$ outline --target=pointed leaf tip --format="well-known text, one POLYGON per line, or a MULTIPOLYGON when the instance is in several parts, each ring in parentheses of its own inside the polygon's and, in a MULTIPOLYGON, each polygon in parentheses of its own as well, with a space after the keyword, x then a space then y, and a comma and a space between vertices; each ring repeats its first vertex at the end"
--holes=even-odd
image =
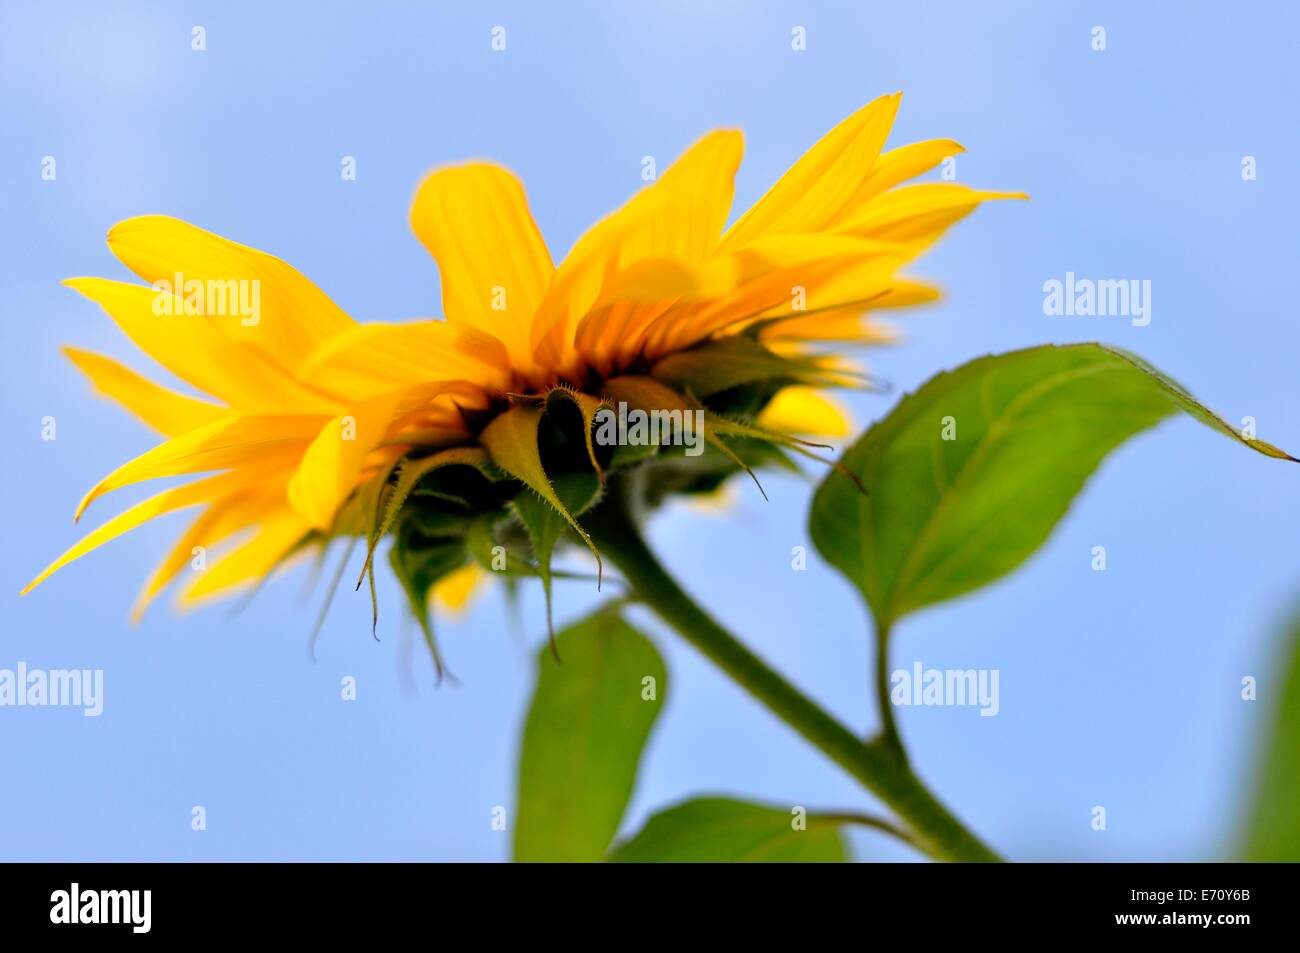
POLYGON ((886 627, 912 611, 959 596, 1003 577, 1029 558, 1048 537, 1104 457, 1131 437, 1181 410, 1253 450, 1276 459, 1295 459, 1278 448, 1237 431, 1166 376, 1135 356, 1098 344, 1038 347, 980 358, 931 379, 864 434, 845 453, 840 464, 872 491, 870 495, 854 491, 834 472, 819 487, 810 512, 810 532, 819 552, 861 590, 879 624, 886 627))
POLYGON ((498 467, 522 482, 551 506, 580 537, 597 561, 599 575, 603 575, 603 561, 592 540, 557 494, 543 465, 538 442, 538 431, 544 411, 539 407, 516 405, 497 416, 481 433, 480 442, 498 467))

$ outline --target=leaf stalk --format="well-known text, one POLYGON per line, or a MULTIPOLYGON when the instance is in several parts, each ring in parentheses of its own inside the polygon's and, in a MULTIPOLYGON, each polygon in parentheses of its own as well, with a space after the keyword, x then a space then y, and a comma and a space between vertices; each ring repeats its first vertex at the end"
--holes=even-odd
POLYGON ((627 477, 610 478, 610 495, 583 519, 594 543, 620 570, 639 598, 688 642, 761 703, 894 810, 920 850, 938 861, 997 862, 1001 859, 947 810, 895 752, 861 739, 725 630, 676 583, 649 549, 633 516, 634 494, 627 477))

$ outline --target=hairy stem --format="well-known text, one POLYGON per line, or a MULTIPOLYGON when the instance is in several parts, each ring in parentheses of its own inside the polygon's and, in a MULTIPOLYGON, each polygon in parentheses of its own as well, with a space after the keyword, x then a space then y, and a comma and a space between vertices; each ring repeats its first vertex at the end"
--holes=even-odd
POLYGON ((719 625, 668 575, 646 544, 628 509, 626 498, 615 492, 583 520, 598 547, 620 570, 639 597, 686 640, 771 711, 892 808, 906 826, 918 848, 937 860, 989 862, 1001 859, 971 833, 928 791, 903 759, 883 745, 864 742, 719 625))

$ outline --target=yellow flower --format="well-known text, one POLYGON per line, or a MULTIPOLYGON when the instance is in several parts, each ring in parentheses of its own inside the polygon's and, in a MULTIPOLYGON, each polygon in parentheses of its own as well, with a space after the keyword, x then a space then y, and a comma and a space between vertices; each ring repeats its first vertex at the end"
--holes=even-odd
POLYGON ((24 593, 64 565, 151 518, 183 508, 202 507, 139 593, 136 615, 200 553, 212 561, 184 587, 183 606, 259 581, 291 558, 342 534, 377 541, 390 529, 404 549, 393 562, 417 607, 440 585, 444 604, 462 603, 475 583, 474 561, 499 557, 500 527, 490 520, 485 537, 465 513, 515 513, 533 541, 534 560, 507 557, 548 584, 550 547, 566 524, 581 535, 578 516, 597 494, 565 490, 561 416, 579 421, 582 464, 591 475, 634 463, 591 437, 603 407, 705 413, 712 469, 691 472, 679 457, 665 488, 711 492, 736 467, 768 459, 748 452, 757 444, 799 449, 791 434, 841 436, 849 431, 841 409, 820 391, 854 381, 858 372, 811 344, 872 345, 892 338, 869 314, 934 299, 933 287, 899 276, 899 270, 983 200, 1016 196, 947 183, 903 184, 962 150, 951 140, 932 140, 883 151, 900 96, 877 99, 838 125, 797 162, 752 208, 726 229, 743 142, 739 131, 715 131, 696 143, 656 181, 587 232, 556 268, 515 176, 493 164, 475 163, 436 170, 419 185, 410 213, 412 228, 440 266, 445 320, 358 324, 289 264, 172 218, 151 216, 122 221, 107 236, 112 252, 148 285, 81 277, 65 282, 102 307, 141 350, 211 401, 176 393, 103 356, 69 348, 66 353, 102 395, 117 400, 167 440, 112 472, 86 494, 75 515, 112 490, 152 478, 211 473, 138 503, 89 534, 37 576, 24 593), (450 489, 443 471, 472 469, 479 487, 450 489), (530 507, 539 503, 561 521, 554 531, 530 507), (406 512, 421 514, 404 537, 406 512))

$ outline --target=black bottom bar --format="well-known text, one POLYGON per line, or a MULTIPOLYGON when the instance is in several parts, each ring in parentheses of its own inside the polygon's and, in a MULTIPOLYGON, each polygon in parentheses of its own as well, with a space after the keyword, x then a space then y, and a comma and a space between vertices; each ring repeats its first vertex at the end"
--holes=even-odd
POLYGON ((216 939, 285 934, 301 940, 377 936, 396 930, 499 929, 512 923, 531 931, 559 929, 566 935, 626 917, 627 937, 671 925, 766 929, 776 918, 822 930, 838 919, 849 923, 864 940, 891 922, 920 940, 1140 934, 1182 940, 1200 936, 1220 942, 1284 928, 1293 921, 1295 870, 1287 865, 1184 864, 940 866, 936 865, 746 866, 722 871, 700 867, 572 867, 562 872, 492 865, 328 864, 14 864, 1 867, 0 915, 7 939, 31 934, 92 940, 118 936, 216 939))

